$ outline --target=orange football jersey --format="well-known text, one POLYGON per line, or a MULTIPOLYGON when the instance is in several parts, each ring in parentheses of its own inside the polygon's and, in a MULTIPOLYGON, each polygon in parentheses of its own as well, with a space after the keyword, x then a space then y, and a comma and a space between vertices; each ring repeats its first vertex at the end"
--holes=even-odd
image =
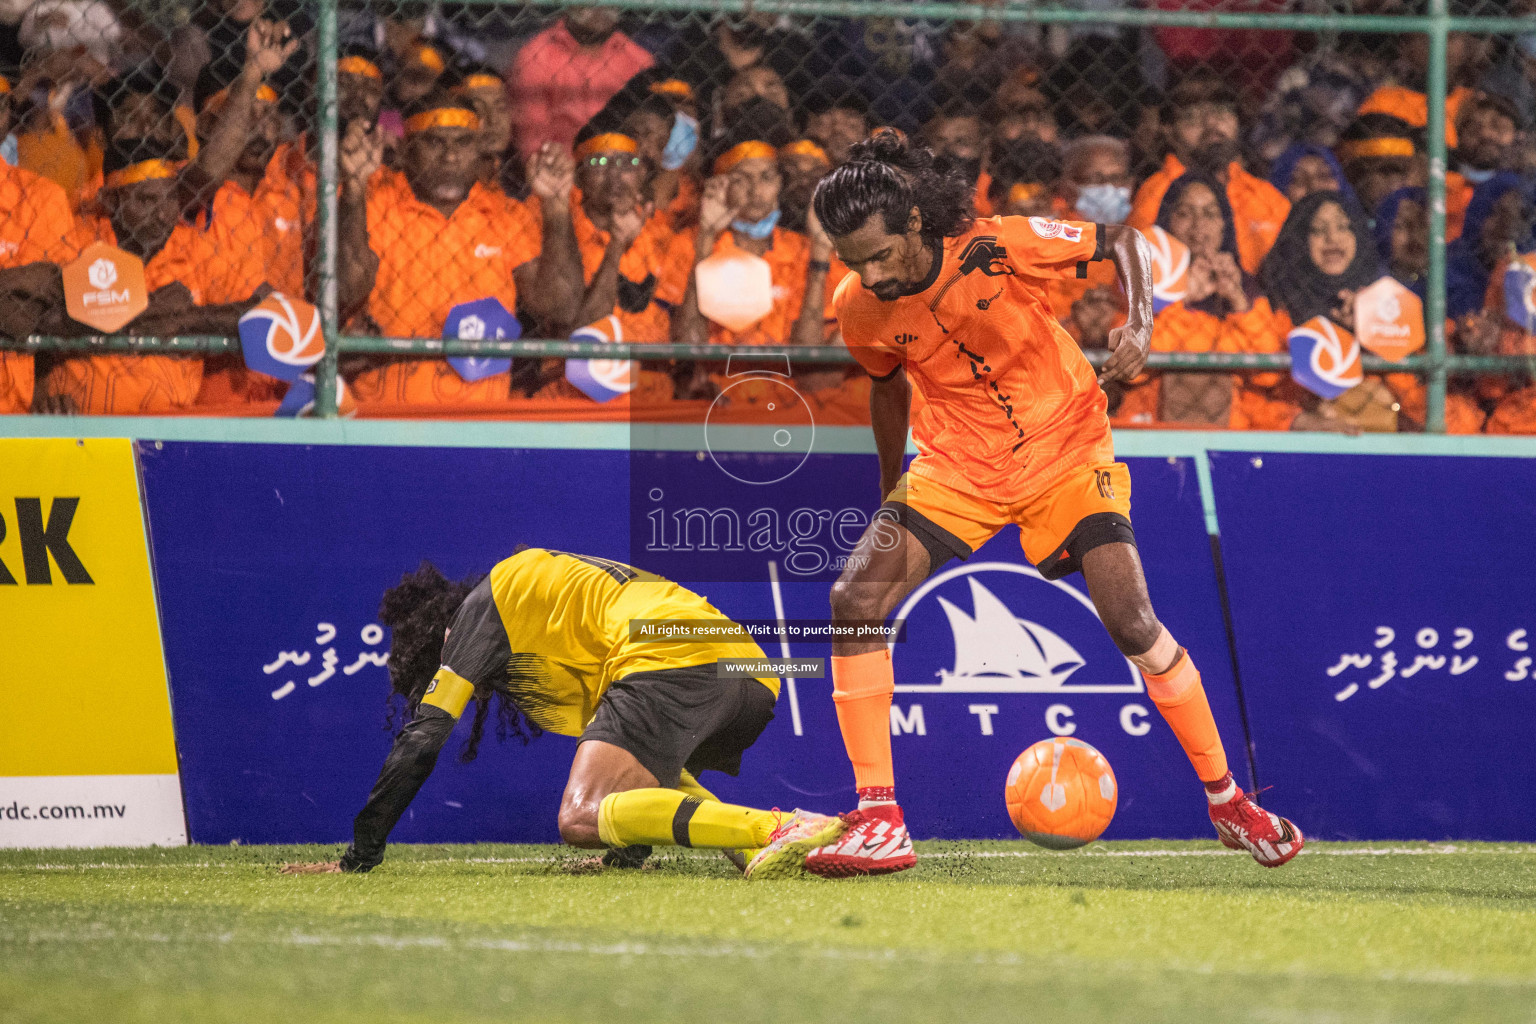
POLYGON ((881 301, 851 273, 838 286, 835 303, 844 343, 870 374, 881 379, 902 365, 925 401, 912 426, 918 454, 911 471, 963 492, 1001 502, 1019 502, 1040 494, 1065 472, 1080 465, 1112 461, 1113 451, 1104 395, 1090 364, 1050 311, 1049 281, 1086 275, 1088 263, 1108 256, 1097 224, 1019 217, 980 218, 963 234, 942 240, 942 258, 915 292, 890 302, 881 301))

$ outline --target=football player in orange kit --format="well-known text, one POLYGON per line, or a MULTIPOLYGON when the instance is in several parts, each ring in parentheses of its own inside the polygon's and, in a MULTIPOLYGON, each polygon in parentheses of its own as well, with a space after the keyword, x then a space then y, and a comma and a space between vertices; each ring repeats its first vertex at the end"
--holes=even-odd
MULTIPOLYGON (((1081 571, 1100 618, 1119 650, 1142 671, 1148 690, 1205 785, 1211 818, 1223 843, 1250 852, 1261 865, 1279 866, 1300 852, 1304 837, 1290 822, 1261 809, 1234 782, 1198 671, 1152 609, 1130 521, 1130 473, 1114 456, 1102 384, 1134 378, 1145 363, 1152 332, 1150 248, 1131 227, 1016 217, 974 218, 970 186, 959 176, 935 171, 932 154, 893 129, 879 129, 817 186, 813 207, 851 273, 838 287, 834 303, 845 343, 872 378, 871 420, 880 460, 883 504, 830 593, 834 621, 884 620, 919 584, 952 557, 967 558, 1008 523, 1017 524, 1024 553, 1047 580, 1081 571), (1110 356, 1098 375, 1050 312, 1047 282, 1085 274, 1089 261, 1113 260, 1129 305, 1127 323, 1109 333, 1110 356), (909 412, 909 374, 926 400, 912 432, 919 454, 904 475, 901 470, 909 412)), ((912 867, 916 860, 894 789, 889 716, 895 680, 889 650, 883 641, 833 641, 833 697, 860 798, 846 834, 808 855, 806 869, 827 877, 888 873, 912 867)))

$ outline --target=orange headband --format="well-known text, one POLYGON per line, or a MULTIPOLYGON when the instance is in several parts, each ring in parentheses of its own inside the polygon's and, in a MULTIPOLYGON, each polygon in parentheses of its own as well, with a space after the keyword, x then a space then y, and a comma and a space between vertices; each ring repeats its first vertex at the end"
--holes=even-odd
POLYGON ((613 151, 629 153, 637 153, 639 149, 638 144, 634 139, 621 133, 600 133, 582 142, 575 150, 574 155, 576 159, 581 160, 594 153, 606 151, 613 151))
POLYGON ((1362 140, 1345 142, 1340 145, 1340 152, 1345 160, 1394 157, 1411 158, 1416 153, 1412 141, 1406 138, 1389 136, 1362 140))
POLYGON ((649 87, 649 91, 654 94, 670 96, 683 100, 691 100, 695 96, 692 87, 687 83, 678 79, 668 79, 652 83, 649 87))
POLYGON ((440 107, 423 111, 406 120, 405 125, 407 134, 412 134, 435 128, 466 128, 477 131, 481 126, 480 118, 474 111, 453 107, 440 107))
POLYGON ((830 160, 823 148, 813 141, 806 139, 799 139, 785 146, 779 151, 780 155, 799 155, 812 156, 823 162, 830 164, 830 160))
POLYGON ((0 95, 10 94, 11 90, 11 86, 9 80, 4 75, 0 75, 0 95))
POLYGON ((365 57, 357 55, 350 55, 337 60, 337 71, 341 73, 349 73, 377 80, 382 78, 382 74, 377 64, 365 57))
POLYGON ((714 162, 713 171, 715 175, 725 174, 742 162, 749 159, 775 159, 777 152, 773 146, 759 140, 749 140, 738 144, 725 152, 714 162))
POLYGON ((1007 195, 1008 203, 1026 203, 1035 199, 1045 191, 1046 186, 1041 183, 1030 183, 1016 182, 1010 188, 1007 195))
POLYGON ((443 59, 436 49, 430 46, 421 46, 414 52, 413 57, 417 62, 431 70, 440 73, 444 70, 445 64, 443 59))
MULTIPOLYGON (((228 100, 230 88, 226 87, 210 96, 205 100, 202 109, 205 112, 217 113, 221 110, 228 100)), ((269 85, 263 84, 258 87, 256 95, 258 101, 276 105, 279 98, 275 90, 269 85)))
POLYGON ((176 173, 175 165, 171 161, 155 158, 134 163, 108 174, 103 185, 107 188, 116 188, 128 186, 148 180, 164 179, 174 177, 176 173))
POLYGON ((502 80, 493 75, 485 73, 476 73, 468 76, 457 86, 453 89, 454 93, 458 94, 471 90, 486 88, 501 88, 503 84, 502 80))

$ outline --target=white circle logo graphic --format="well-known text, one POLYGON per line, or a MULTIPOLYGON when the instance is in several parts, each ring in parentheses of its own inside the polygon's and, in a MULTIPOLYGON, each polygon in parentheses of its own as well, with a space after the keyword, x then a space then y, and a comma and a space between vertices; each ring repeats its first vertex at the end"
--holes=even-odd
POLYGON ((99 289, 107 289, 117 281, 118 275, 117 268, 113 262, 105 258, 99 258, 90 265, 87 272, 88 279, 92 286, 99 289))

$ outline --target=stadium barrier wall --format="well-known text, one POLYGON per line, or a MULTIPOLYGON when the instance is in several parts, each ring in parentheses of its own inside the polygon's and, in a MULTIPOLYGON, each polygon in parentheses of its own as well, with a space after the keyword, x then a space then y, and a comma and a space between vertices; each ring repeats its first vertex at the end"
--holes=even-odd
MULTIPOLYGON (((693 451, 652 452, 241 445, 166 442, 140 448, 193 838, 199 841, 295 842, 344 838, 386 752, 384 632, 373 621, 381 592, 425 557, 455 578, 487 570, 521 542, 638 563, 696 588, 733 619, 827 621, 830 574, 795 580, 795 558, 814 563, 836 547, 827 531, 793 547, 754 555, 756 566, 719 565, 707 578, 666 571, 670 552, 639 558, 624 530, 631 472, 668 480, 667 494, 704 494, 720 471, 693 451)), ((1052 731, 1083 736, 1102 749, 1125 779, 1117 835, 1196 835, 1208 828, 1179 763, 1183 756, 1143 691, 1142 682, 1104 634, 1079 583, 1045 583, 1024 561, 1015 536, 1000 535, 962 567, 951 568, 911 604, 908 639, 894 646, 898 680, 896 749, 907 807, 929 834, 955 838, 1010 835, 1001 782, 1018 751, 1052 731), (963 669, 984 653, 992 660, 1031 657, 1066 686, 993 693, 963 669), (987 616, 998 600, 1023 622, 987 616), (958 642, 941 599, 958 611, 958 642), (940 674, 960 668, 961 679, 940 685, 940 674)), ((1161 599, 1162 613, 1201 661, 1224 732, 1240 742, 1242 731, 1193 461, 1136 459, 1133 464, 1141 543, 1154 578, 1182 580, 1161 599)), ((550 841, 573 743, 547 735, 526 746, 486 744, 481 763, 465 766, 444 758, 398 833, 404 839, 550 841)), ((748 756, 740 779, 710 776, 722 796, 764 806, 846 807, 856 800, 825 676, 784 686, 776 719, 748 756)), ((829 453, 801 471, 815 487, 789 495, 781 507, 828 521, 839 511, 869 507, 878 487, 872 458, 829 453)), ((827 658, 829 644, 790 641, 789 657, 827 658)))
POLYGON ((6 692, 6 711, 0 718, 0 847, 74 847, 184 844, 187 839, 164 663, 131 441, 122 439, 0 439, 0 681, 6 692))
MULTIPOLYGON (((1322 838, 1536 839, 1535 772, 1525 752, 1536 709, 1526 635, 1531 601, 1533 444, 1513 438, 1344 438, 1151 432, 1122 434, 1118 444, 1132 470, 1135 524, 1158 611, 1200 665, 1236 771, 1322 838), (1229 591, 1236 658, 1223 614, 1222 581, 1229 591), (1373 687, 1390 649, 1395 676, 1373 687)), ((154 565, 191 841, 343 841, 386 752, 387 637, 374 621, 380 592, 425 557, 453 576, 484 571, 522 542, 639 562, 628 534, 636 479, 698 493, 717 483, 719 466, 692 438, 666 426, 334 423, 263 425, 145 420, 135 441, 154 565), (227 440, 263 434, 278 444, 227 440)), ((921 835, 964 839, 1013 835, 999 796, 1007 765, 1022 747, 1053 732, 1078 736, 1105 751, 1122 786, 1112 838, 1207 837, 1209 825, 1190 794, 1187 762, 1126 664, 1104 638, 1077 579, 1049 585, 1030 571, 1010 530, 913 596, 906 640, 897 646, 896 751, 905 801, 921 835), (956 652, 956 637, 1048 677, 1024 692, 984 692, 956 652)), ((476 764, 458 764, 456 740, 395 834, 401 841, 548 840, 574 741, 549 734, 530 743, 486 741, 476 764)), ((842 807, 853 791, 824 677, 787 684, 774 722, 748 756, 740 779, 706 778, 723 798, 780 806, 842 807)), ((825 620, 830 566, 796 576, 788 549, 759 554, 777 573, 703 581, 671 571, 738 619, 825 620)), ((866 430, 819 429, 811 485, 784 500, 830 512, 871 506, 876 485, 866 430)), ((35 675, 57 694, 100 673, 83 663, 39 661, 35 675)), ((60 433, 123 429, 122 421, 45 421, 60 433)), ((744 434, 716 440, 771 464, 763 441, 744 434)), ((113 606, 155 614, 145 589, 113 606)), ((20 562, 16 531, 0 542, 0 562, 20 562)), ((790 641, 793 657, 826 657, 827 646, 790 641)))
POLYGON ((1510 458, 1210 453, 1239 660, 1262 783, 1274 786, 1277 800, 1325 836, 1343 838, 1472 838, 1528 841, 1536 837, 1536 676, 1531 649, 1536 623, 1536 460, 1510 458))

